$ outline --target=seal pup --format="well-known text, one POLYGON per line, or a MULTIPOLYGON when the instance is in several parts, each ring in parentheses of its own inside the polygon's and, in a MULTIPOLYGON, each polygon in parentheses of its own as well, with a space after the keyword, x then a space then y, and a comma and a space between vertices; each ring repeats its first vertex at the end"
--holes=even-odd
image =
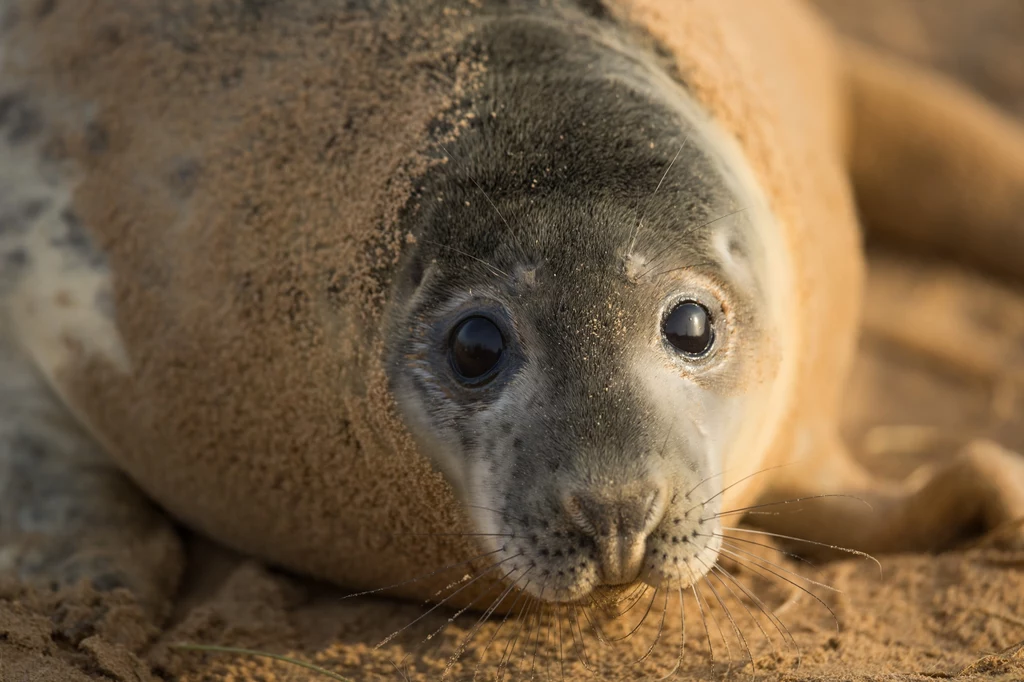
MULTIPOLYGON (((862 270, 851 184, 884 193, 858 177, 876 153, 887 158, 908 150, 883 138, 874 107, 845 107, 883 94, 895 68, 833 45, 831 35, 798 3, 631 2, 543 2, 391 3, 134 2, 6 3, 2 59, 4 324, 12 336, 3 353, 25 382, 4 381, 4 489, 36 489, 4 517, 4 560, 28 575, 168 592, 177 577, 159 567, 178 550, 166 537, 155 552, 139 539, 170 528, 136 492, 97 495, 98 487, 77 483, 83 467, 119 483, 122 472, 173 516, 225 543, 299 571, 358 588, 397 582, 393 593, 424 598, 437 593, 422 568, 464 562, 543 601, 576 602, 597 590, 635 582, 680 589, 706 574, 721 551, 720 514, 808 495, 844 493, 872 502, 873 509, 846 498, 823 499, 813 516, 776 516, 769 528, 792 537, 868 551, 941 547, 981 514, 990 526, 1024 514, 1023 465, 1009 453, 987 448, 897 485, 875 480, 846 454, 835 428, 842 382, 855 343, 862 270), (14 403, 74 417, 86 431, 56 430, 48 419, 13 417, 14 403), (100 548, 102 571, 80 561, 96 533, 115 540, 100 548), (107 467, 71 455, 101 449, 110 457, 107 467), (150 521, 139 526, 113 522, 135 508, 150 521), (63 521, 68 506, 83 510, 81 527, 63 521), (56 461, 52 486, 37 462, 56 461)), ((990 238, 1014 227, 996 212, 979 216, 961 237, 996 263, 1011 257, 990 238)), ((961 97, 945 115, 974 136, 975 101, 961 97)), ((1012 145, 965 161, 979 170, 999 160, 1015 168, 1012 145)), ((910 104, 929 112, 934 88, 914 75, 910 104)), ((940 146, 940 167, 961 167, 963 155, 940 146)), ((924 184, 900 186, 911 206, 924 184)), ((470 589, 448 603, 472 604, 470 589)))

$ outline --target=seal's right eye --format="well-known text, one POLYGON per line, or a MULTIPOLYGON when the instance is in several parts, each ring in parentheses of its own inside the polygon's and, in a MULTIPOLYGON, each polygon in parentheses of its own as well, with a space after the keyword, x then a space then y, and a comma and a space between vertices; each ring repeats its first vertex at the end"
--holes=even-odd
POLYGON ((498 364, 505 350, 505 341, 503 335, 494 322, 484 316, 472 316, 461 321, 453 331, 449 343, 449 353, 452 366, 459 378, 465 382, 476 383, 484 379, 498 364))
POLYGON ((665 318, 662 323, 662 332, 671 345, 682 354, 691 358, 697 358, 707 353, 710 349, 714 341, 714 333, 709 312, 706 307, 695 301, 687 300, 676 306, 665 318))

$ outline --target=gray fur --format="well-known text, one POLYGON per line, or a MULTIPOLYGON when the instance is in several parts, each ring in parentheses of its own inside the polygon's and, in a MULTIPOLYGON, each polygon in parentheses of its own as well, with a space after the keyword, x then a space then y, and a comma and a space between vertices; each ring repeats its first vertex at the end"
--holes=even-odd
POLYGON ((415 437, 454 482, 481 531, 501 535, 491 542, 533 595, 557 601, 579 598, 603 582, 638 577, 654 584, 685 585, 706 572, 717 558, 718 450, 744 415, 743 385, 751 358, 729 346, 730 333, 756 344, 765 325, 762 250, 728 173, 719 167, 695 120, 676 106, 657 76, 653 57, 629 46, 629 38, 603 21, 570 22, 512 14, 488 23, 469 42, 486 53, 486 81, 463 104, 473 115, 468 129, 435 144, 449 161, 421 178, 422 200, 411 204, 404 220, 416 239, 396 280, 388 362, 393 389, 415 437), (446 354, 447 334, 463 316, 481 311, 507 329, 510 346, 504 369, 486 387, 466 388, 453 378, 446 354), (712 310, 721 349, 705 362, 683 361, 660 342, 660 314, 679 298, 695 298, 712 310), (682 378, 680 391, 653 392, 637 367, 672 367, 682 378), (621 574, 611 555, 642 552, 643 564, 621 574), (621 502, 582 508, 594 498, 621 502))

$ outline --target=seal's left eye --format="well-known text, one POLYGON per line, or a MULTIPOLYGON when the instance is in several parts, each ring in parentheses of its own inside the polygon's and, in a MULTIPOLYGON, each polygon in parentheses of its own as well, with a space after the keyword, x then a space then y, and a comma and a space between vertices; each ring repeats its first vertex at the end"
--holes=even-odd
POLYGON ((462 380, 473 382, 482 379, 498 364, 505 350, 505 341, 500 329, 489 319, 482 316, 474 316, 464 319, 454 330, 449 340, 451 365, 462 380))
POLYGON ((686 356, 698 357, 708 352, 714 341, 714 334, 709 312, 703 305, 694 301, 684 301, 676 306, 664 319, 662 323, 662 332, 672 346, 686 356))

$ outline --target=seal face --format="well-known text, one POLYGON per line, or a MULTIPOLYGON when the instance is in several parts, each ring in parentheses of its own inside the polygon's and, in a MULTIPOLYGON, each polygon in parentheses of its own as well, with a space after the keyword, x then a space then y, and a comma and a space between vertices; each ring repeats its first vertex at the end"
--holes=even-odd
POLYGON ((421 180, 422 194, 404 217, 411 239, 396 281, 389 321, 388 373, 400 410, 418 445, 448 476, 497 561, 492 570, 545 601, 576 601, 598 588, 643 580, 653 585, 686 586, 710 570, 718 557, 723 467, 743 430, 764 417, 761 407, 778 371, 777 316, 770 315, 766 238, 740 186, 683 91, 658 72, 657 66, 592 24, 581 27, 511 16, 488 25, 476 39, 487 48, 488 73, 470 105, 469 127, 445 142, 434 140, 441 162, 421 180))

